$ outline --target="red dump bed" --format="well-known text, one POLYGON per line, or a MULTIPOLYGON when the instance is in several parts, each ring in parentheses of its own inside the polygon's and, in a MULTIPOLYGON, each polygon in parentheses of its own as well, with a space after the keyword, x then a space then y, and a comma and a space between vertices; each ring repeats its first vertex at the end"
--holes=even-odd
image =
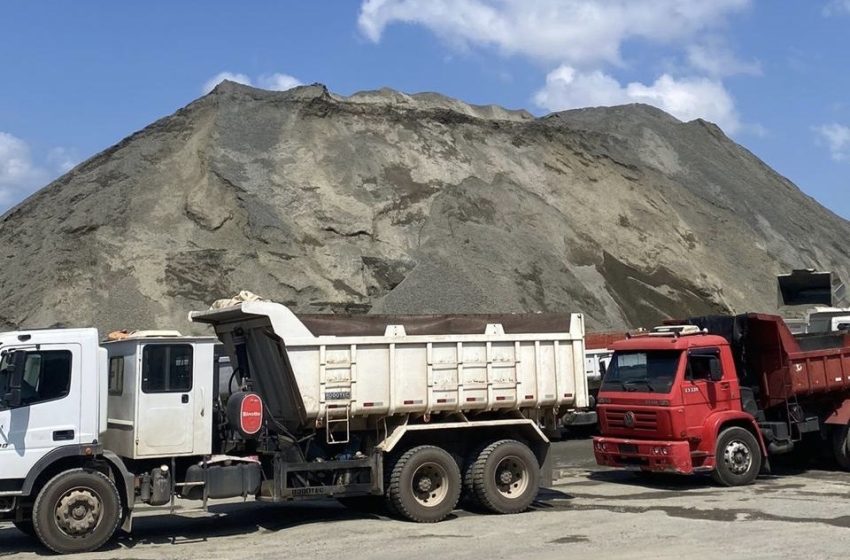
POLYGON ((783 403, 792 396, 802 397, 833 392, 850 392, 850 336, 842 332, 812 335, 793 335, 781 317, 767 314, 747 314, 731 317, 707 317, 688 319, 688 323, 696 324, 726 338, 731 344, 742 385, 760 388, 759 399, 763 408, 783 403))

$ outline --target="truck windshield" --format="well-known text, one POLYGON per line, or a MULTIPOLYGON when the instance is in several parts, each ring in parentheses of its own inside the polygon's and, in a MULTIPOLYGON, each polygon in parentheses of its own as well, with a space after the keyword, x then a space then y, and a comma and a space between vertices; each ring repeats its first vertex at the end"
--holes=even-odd
POLYGON ((602 384, 601 389, 611 391, 632 391, 666 393, 670 391, 677 371, 681 355, 681 351, 660 351, 638 352, 631 351, 627 352, 615 352, 608 368, 602 384))

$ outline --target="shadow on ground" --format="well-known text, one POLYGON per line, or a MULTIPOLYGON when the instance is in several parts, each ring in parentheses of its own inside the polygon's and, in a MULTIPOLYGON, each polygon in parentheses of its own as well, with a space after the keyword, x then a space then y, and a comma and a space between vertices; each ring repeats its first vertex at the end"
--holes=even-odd
MULTIPOLYGON (((132 535, 121 533, 103 548, 104 551, 168 544, 177 546, 214 540, 220 538, 266 532, 275 532, 313 523, 329 523, 348 520, 383 519, 387 522, 407 523, 393 518, 385 511, 371 513, 345 508, 333 500, 311 502, 280 504, 266 504, 253 502, 218 505, 209 507, 210 516, 190 517, 178 515, 152 515, 135 518, 132 535)), ((0 558, 28 552, 49 556, 49 552, 34 540, 9 525, 0 527, 0 558)), ((571 496, 557 490, 543 489, 532 506, 531 511, 543 511, 553 508, 552 504, 558 501, 571 499, 571 496)), ((449 520, 474 514, 487 514, 473 506, 465 507, 452 513, 449 520)))

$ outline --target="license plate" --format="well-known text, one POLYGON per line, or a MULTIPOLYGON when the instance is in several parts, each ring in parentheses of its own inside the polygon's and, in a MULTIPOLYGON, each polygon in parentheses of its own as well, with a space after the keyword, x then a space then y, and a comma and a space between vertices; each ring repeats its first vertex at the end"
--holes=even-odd
POLYGON ((638 449, 637 445, 633 444, 619 444, 619 452, 625 454, 638 454, 638 449))

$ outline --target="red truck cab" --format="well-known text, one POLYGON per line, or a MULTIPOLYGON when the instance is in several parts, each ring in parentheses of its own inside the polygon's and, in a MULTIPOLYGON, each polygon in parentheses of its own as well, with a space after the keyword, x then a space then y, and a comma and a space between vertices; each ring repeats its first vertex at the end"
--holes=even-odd
POLYGON ((742 409, 741 390, 730 344, 724 337, 710 334, 692 325, 659 327, 650 333, 631 337, 613 344, 614 354, 600 389, 597 409, 601 436, 593 438, 597 464, 638 470, 681 473, 712 472, 723 485, 737 485, 749 483, 758 475, 766 449, 756 419, 742 409))

